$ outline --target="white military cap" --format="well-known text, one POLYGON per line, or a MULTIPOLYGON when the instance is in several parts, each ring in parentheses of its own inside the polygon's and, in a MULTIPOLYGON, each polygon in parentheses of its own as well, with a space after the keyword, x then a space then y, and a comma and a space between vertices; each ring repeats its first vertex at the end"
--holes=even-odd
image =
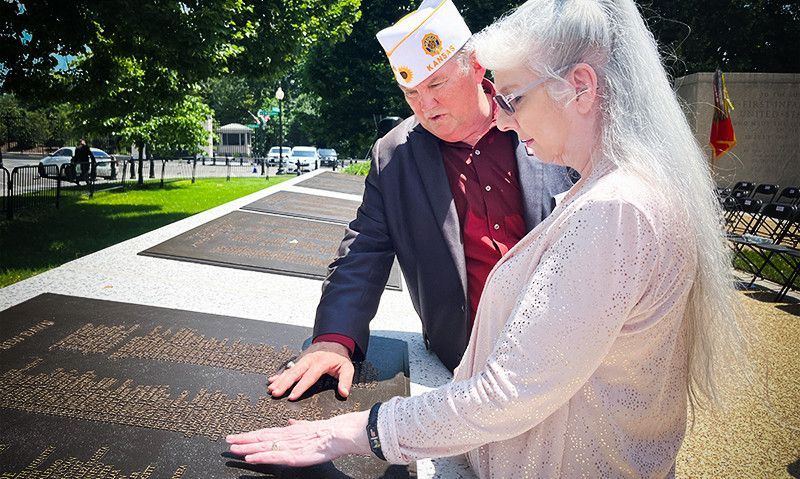
POLYGON ((412 88, 427 78, 435 72, 469 40, 471 33, 452 0, 424 0, 417 10, 405 16, 392 26, 382 30, 376 35, 388 57, 397 82, 405 87, 412 88))

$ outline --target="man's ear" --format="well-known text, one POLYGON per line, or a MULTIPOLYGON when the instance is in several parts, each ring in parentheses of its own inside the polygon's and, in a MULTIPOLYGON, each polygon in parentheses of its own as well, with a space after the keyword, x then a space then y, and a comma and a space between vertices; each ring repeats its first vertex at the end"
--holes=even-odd
POLYGON ((477 60, 476 55, 474 51, 472 51, 469 58, 470 62, 471 70, 473 71, 478 82, 482 82, 482 81, 486 74, 486 68, 481 65, 477 60))
POLYGON ((574 98, 569 102, 574 102, 579 112, 584 113, 588 113, 597 101, 598 91, 598 83, 596 73, 593 67, 585 63, 579 63, 573 67, 567 79, 574 89, 574 98))

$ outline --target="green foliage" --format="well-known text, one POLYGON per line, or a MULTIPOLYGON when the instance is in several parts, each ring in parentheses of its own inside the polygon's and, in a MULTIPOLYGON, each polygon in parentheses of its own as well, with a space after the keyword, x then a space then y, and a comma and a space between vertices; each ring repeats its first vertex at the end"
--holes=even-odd
POLYGON ((281 182, 291 177, 273 177, 267 182, 263 178, 199 179, 194 185, 188 180, 169 183, 165 188, 159 188, 157 182, 147 184, 145 189, 108 191, 95 193, 94 198, 71 196, 65 196, 59 209, 38 210, 40 216, 18 219, 11 222, 0 221, 0 236, 4 244, 0 251, 0 287, 6 286, 75 259, 153 230, 165 225, 281 182), (87 225, 91 225, 91 234, 87 234, 87 225))
POLYGON ((656 38, 660 43, 667 67, 675 77, 702 71, 714 71, 718 66, 727 72, 763 72, 800 73, 800 57, 797 53, 796 41, 800 36, 800 3, 783 0, 733 0, 722 2, 705 2, 694 0, 648 0, 639 2, 640 8, 656 38))
POLYGON ((248 17, 255 33, 246 37, 239 43, 243 49, 243 54, 238 56, 233 65, 233 70, 240 74, 254 78, 269 77, 273 80, 277 80, 286 75, 293 66, 302 61, 311 46, 319 42, 327 43, 341 41, 351 32, 354 23, 360 16, 361 0, 251 0, 250 5, 252 12, 248 17))
POLYGON ((366 176, 368 175, 371 163, 371 160, 368 160, 355 163, 346 167, 342 171, 343 173, 362 176, 366 176))
POLYGON ((265 87, 260 82, 237 76, 226 75, 221 77, 212 78, 204 82, 202 89, 204 98, 213 110, 215 119, 222 125, 234 122, 239 123, 246 123, 252 120, 248 112, 255 114, 261 106, 261 100, 267 93, 263 91, 265 87))
POLYGON ((0 37, 3 47, 0 60, 6 68, 2 76, 4 89, 32 95, 48 94, 48 99, 65 94, 75 98, 105 93, 104 85, 115 82, 118 71, 127 62, 140 69, 142 84, 168 87, 164 93, 172 93, 215 74, 243 50, 237 43, 253 33, 253 27, 247 19, 252 7, 243 0, 205 0, 201 2, 175 2, 152 0, 106 0, 102 1, 76 0, 66 5, 57 0, 26 0, 22 2, 5 2, 0 12, 0 23, 5 27, 0 37), (53 74, 58 59, 54 55, 69 57, 84 56, 85 60, 58 74, 53 74), (19 41, 24 37, 30 38, 27 42, 19 41))
MULTIPOLYGON (((675 77, 700 71, 713 71, 718 65, 727 71, 800 72, 800 56, 796 52, 796 39, 800 37, 800 8, 797 3, 778 0, 703 2, 696 0, 647 0, 639 3, 646 18, 667 59, 667 67, 675 77)), ((322 134, 323 142, 351 156, 363 156, 376 137, 375 121, 384 116, 407 116, 411 114, 393 78, 383 51, 375 37, 378 31, 394 23, 418 3, 376 0, 362 3, 362 17, 353 27, 353 32, 345 41, 333 44, 321 42, 313 47, 304 66, 304 83, 311 94, 319 97, 318 114, 314 121, 328 127, 322 134)), ((473 32, 478 31, 521 2, 462 0, 456 4, 473 32)))
POLYGON ((154 153, 164 156, 200 153, 200 146, 207 143, 207 133, 203 127, 206 117, 212 114, 210 107, 203 103, 199 96, 187 95, 182 101, 162 114, 145 118, 141 118, 134 112, 118 117, 112 117, 106 120, 106 125, 114 129, 114 133, 122 138, 126 144, 151 145, 154 153))
POLYGON ((0 144, 6 144, 7 140, 14 148, 19 150, 41 145, 52 147, 62 146, 74 138, 71 128, 71 116, 72 110, 69 105, 57 105, 33 110, 26 108, 13 94, 2 94, 0 98, 0 144))
POLYGON ((317 102, 318 112, 315 122, 325 126, 318 139, 319 143, 332 147, 345 156, 363 157, 377 135, 376 122, 380 117, 392 115, 406 117, 410 112, 393 78, 384 53, 374 35, 379 31, 411 11, 411 4, 389 0, 374 0, 362 3, 362 14, 360 19, 353 27, 353 32, 345 41, 337 43, 319 43, 313 47, 304 65, 303 82, 311 94, 320 98, 317 102))

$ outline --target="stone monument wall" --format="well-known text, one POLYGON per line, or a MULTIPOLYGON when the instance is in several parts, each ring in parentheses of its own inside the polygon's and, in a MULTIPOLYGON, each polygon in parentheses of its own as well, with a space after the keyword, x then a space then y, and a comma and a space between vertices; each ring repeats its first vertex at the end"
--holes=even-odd
MULTIPOLYGON (((726 86, 735 109, 730 113, 738 144, 715 162, 715 173, 719 187, 730 187, 738 181, 752 181, 756 183, 774 183, 782 186, 800 186, 800 74, 746 73, 725 73, 726 86)), ((714 104, 712 83, 713 73, 697 73, 676 79, 674 88, 682 100, 691 127, 710 160, 712 156, 709 141, 714 104)))

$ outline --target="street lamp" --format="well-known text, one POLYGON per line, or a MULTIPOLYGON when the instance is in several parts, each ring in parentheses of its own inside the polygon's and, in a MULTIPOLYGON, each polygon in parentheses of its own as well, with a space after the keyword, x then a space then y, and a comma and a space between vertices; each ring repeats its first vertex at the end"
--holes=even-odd
POLYGON ((285 96, 284 92, 280 86, 279 86, 275 94, 275 98, 279 101, 279 159, 278 170, 277 174, 283 174, 282 157, 283 159, 282 150, 282 111, 282 101, 285 96))

